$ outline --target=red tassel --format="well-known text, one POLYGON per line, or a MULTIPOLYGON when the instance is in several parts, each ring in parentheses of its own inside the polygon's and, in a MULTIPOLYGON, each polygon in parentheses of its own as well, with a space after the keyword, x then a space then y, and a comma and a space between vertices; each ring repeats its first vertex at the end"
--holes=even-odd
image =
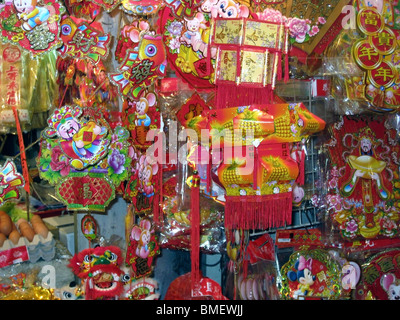
POLYGON ((154 197, 153 198, 153 219, 155 224, 159 226, 160 224, 160 197, 159 193, 155 193, 154 197))
POLYGON ((209 157, 207 165, 207 169, 206 184, 206 189, 207 193, 211 194, 211 178, 212 160, 212 152, 210 147, 209 149, 209 157))
POLYGON ((240 228, 243 229, 266 229, 276 227, 281 227, 292 222, 292 193, 290 192, 285 193, 257 196, 226 196, 225 211, 225 228, 234 229, 240 228))
POLYGON ((200 178, 195 171, 193 178, 193 184, 191 188, 191 209, 190 213, 191 219, 191 281, 192 295, 200 279, 200 262, 199 264, 200 256, 200 192, 199 188, 200 182, 200 178))
POLYGON ((254 166, 253 175, 253 189, 256 190, 257 190, 257 185, 258 185, 257 181, 258 177, 258 161, 259 163, 258 156, 258 148, 256 147, 254 147, 254 159, 253 168, 254 166))
POLYGON ((254 87, 244 86, 233 84, 217 84, 216 87, 215 99, 216 109, 220 109, 228 107, 232 107, 249 105, 254 104, 265 104, 266 99, 270 99, 271 95, 273 95, 272 89, 270 85, 263 87, 254 87))
POLYGON ((280 53, 276 53, 276 59, 278 59, 277 76, 277 80, 282 80, 282 55, 280 53))
POLYGON ((156 225, 160 225, 160 222, 162 218, 161 213, 162 213, 163 189, 162 179, 163 173, 163 167, 161 164, 160 167, 158 174, 159 180, 159 191, 156 190, 155 194, 153 198, 153 218, 154 222, 156 225))
POLYGON ((300 185, 304 185, 305 181, 305 153, 304 149, 302 149, 300 158, 299 163, 299 175, 297 179, 296 178, 296 183, 300 185))

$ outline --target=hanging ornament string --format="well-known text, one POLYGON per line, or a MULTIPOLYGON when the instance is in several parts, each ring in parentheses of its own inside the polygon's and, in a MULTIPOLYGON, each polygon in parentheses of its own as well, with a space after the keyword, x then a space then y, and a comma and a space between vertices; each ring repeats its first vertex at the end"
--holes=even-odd
POLYGON ((30 192, 29 174, 28 170, 27 163, 25 148, 24 144, 22 131, 19 119, 18 112, 15 106, 12 107, 15 119, 18 137, 19 146, 20 148, 20 152, 21 164, 24 178, 26 182, 24 186, 25 191, 29 194, 30 192))

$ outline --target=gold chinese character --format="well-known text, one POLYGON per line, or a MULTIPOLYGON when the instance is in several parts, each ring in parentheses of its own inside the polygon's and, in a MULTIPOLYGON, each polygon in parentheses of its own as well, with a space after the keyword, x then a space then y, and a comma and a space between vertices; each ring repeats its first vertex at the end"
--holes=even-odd
POLYGON ((382 67, 381 67, 376 70, 378 71, 375 75, 375 77, 382 77, 383 79, 383 81, 387 81, 387 78, 393 78, 394 76, 391 72, 391 70, 390 69, 386 69, 382 67))
POLYGON ((395 267, 392 260, 392 257, 388 256, 390 257, 385 257, 379 260, 378 264, 383 272, 386 273, 395 269, 395 267))
POLYGON ((364 278, 367 284, 373 284, 377 278, 379 278, 380 275, 378 270, 374 265, 370 265, 372 266, 368 267, 364 273, 364 278))
POLYGON ((72 40, 68 43, 73 44, 75 44, 82 52, 86 53, 92 48, 90 47, 96 44, 96 43, 94 38, 90 37, 91 38, 86 38, 84 34, 81 32, 76 32, 72 40))
POLYGON ((90 185, 89 183, 85 183, 83 186, 83 195, 84 199, 91 199, 92 197, 92 191, 90 189, 90 185))
POLYGON ((367 56, 369 61, 370 59, 371 61, 372 56, 378 56, 378 53, 374 51, 374 49, 370 47, 362 47, 360 50, 359 58, 367 56))
POLYGON ((393 41, 394 37, 390 35, 390 34, 386 32, 383 32, 378 34, 379 44, 380 45, 391 45, 392 41, 393 41))
POLYGON ((369 11, 361 13, 364 18, 365 16, 365 24, 376 26, 377 26, 378 21, 377 20, 377 15, 373 12, 369 11))

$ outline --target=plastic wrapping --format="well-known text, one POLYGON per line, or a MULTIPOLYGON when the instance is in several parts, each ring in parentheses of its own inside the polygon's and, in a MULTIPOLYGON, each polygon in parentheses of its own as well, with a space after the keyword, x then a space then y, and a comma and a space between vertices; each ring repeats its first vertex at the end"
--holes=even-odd
POLYGON ((378 1, 372 4, 356 0, 348 8, 348 13, 343 22, 347 22, 336 39, 327 50, 322 69, 323 75, 332 77, 332 96, 335 100, 336 111, 341 114, 352 114, 370 112, 394 112, 400 104, 398 98, 398 77, 396 69, 398 64, 398 51, 395 39, 398 35, 398 11, 393 3, 378 1), (375 20, 375 26, 371 25, 369 21, 364 19, 367 13, 371 17, 371 21, 375 20), (388 39, 386 41, 378 40, 384 38, 388 39))
POLYGON ((281 286, 280 290, 282 299, 297 300, 327 300, 349 299, 351 290, 354 289, 360 277, 361 273, 360 267, 355 263, 346 259, 337 251, 333 250, 313 248, 307 249, 303 249, 299 248, 291 254, 288 261, 280 267, 281 286), (348 280, 347 278, 349 269, 354 278, 348 280))
POLYGON ((398 300, 399 292, 398 280, 400 276, 399 271, 399 256, 400 252, 396 245, 384 244, 379 244, 377 243, 373 246, 364 246, 355 251, 351 252, 350 255, 354 259, 360 264, 362 273, 360 280, 352 294, 352 299, 357 300, 398 300))
POLYGON ((32 59, 28 53, 15 46, 8 44, 0 44, 0 49, 1 53, 0 58, 2 68, 1 77, 1 104, 0 117, 1 121, 0 132, 6 133, 11 132, 15 133, 17 129, 14 116, 12 110, 12 105, 17 108, 22 131, 38 128, 44 128, 47 116, 47 112, 54 107, 57 91, 55 64, 57 53, 54 49, 46 53, 36 59, 32 59))
POLYGON ((354 117, 346 116, 340 118, 339 121, 330 125, 330 138, 323 144, 325 153, 320 155, 324 158, 323 169, 326 175, 325 189, 321 189, 326 213, 326 239, 333 242, 349 242, 366 239, 398 239, 398 217, 396 208, 398 201, 398 160, 390 155, 398 152, 396 128, 391 127, 386 117, 378 116, 372 116, 354 117))
MULTIPOLYGON (((227 265, 227 276, 225 294, 229 299, 240 300, 279 300, 280 297, 276 281, 278 275, 278 271, 276 267, 274 246, 274 242, 270 235, 266 233, 256 239, 249 242, 238 264, 233 259, 227 265)), ((230 259, 235 258, 231 254, 230 259)))

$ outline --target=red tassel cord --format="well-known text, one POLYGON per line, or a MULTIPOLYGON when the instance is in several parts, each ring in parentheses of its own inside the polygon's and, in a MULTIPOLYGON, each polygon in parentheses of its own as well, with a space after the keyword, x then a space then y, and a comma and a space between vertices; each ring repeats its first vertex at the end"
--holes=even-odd
POLYGON ((285 193, 256 196, 226 196, 225 213, 225 228, 239 228, 247 230, 252 229, 266 229, 274 227, 280 227, 286 224, 291 224, 292 216, 292 193, 290 192, 285 193))
POLYGON ((163 191, 162 193, 163 187, 163 179, 162 181, 163 173, 163 166, 164 165, 160 164, 158 174, 157 172, 159 181, 158 188, 160 190, 155 190, 155 193, 153 199, 153 214, 154 224, 159 225, 162 220, 162 216, 161 215, 163 211, 162 205, 163 201, 163 191))
POLYGON ((276 59, 278 59, 277 76, 277 80, 282 80, 282 54, 277 52, 276 55, 276 59))
POLYGON ((207 165, 206 169, 207 167, 206 186, 206 192, 209 194, 211 194, 211 179, 212 161, 212 150, 213 149, 209 148, 209 156, 207 165))
POLYGON ((196 291, 196 287, 200 280, 200 222, 200 178, 196 170, 193 176, 193 180, 191 190, 191 208, 190 212, 191 220, 191 280, 192 294, 196 291))
MULTIPOLYGON (((23 175, 25 182, 24 188, 28 196, 30 193, 30 178, 28 168, 26 155, 24 142, 23 139, 23 135, 20 123, 19 118, 18 112, 15 106, 12 106, 12 110, 14 115, 16 125, 18 140, 19 145, 20 149, 20 157, 23 175)), ((29 218, 29 213, 28 216, 29 218)))
POLYGON ((302 147, 301 153, 299 165, 299 176, 297 180, 295 181, 300 185, 304 185, 305 181, 305 152, 303 148, 302 147))
POLYGON ((258 182, 257 184, 258 174, 259 163, 258 152, 258 148, 256 147, 254 147, 254 158, 253 169, 254 167, 253 174, 253 189, 256 190, 257 190, 258 182))

